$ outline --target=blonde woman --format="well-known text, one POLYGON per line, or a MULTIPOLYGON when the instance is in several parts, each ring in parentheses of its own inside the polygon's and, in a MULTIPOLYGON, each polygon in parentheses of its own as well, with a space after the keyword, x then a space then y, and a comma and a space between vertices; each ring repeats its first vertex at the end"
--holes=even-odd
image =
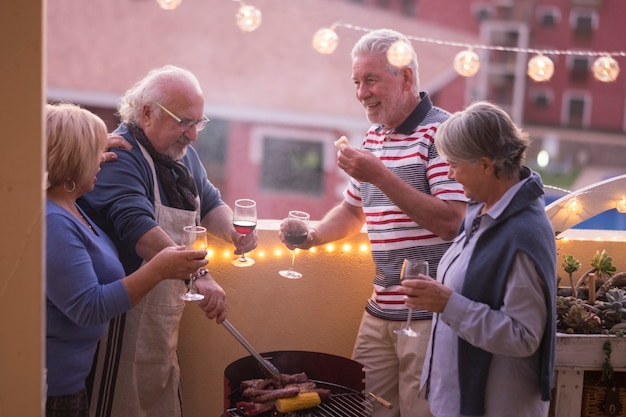
POLYGON ((207 264, 205 250, 185 250, 181 247, 165 249, 143 267, 127 276, 118 258, 118 254, 112 242, 85 214, 76 204, 76 199, 93 189, 102 161, 115 159, 104 153, 113 142, 108 141, 106 127, 103 120, 74 104, 46 105, 47 163, 48 183, 46 193, 46 309, 47 320, 46 341, 47 386, 46 417, 82 417, 88 415, 88 403, 85 386, 85 380, 90 370, 98 340, 103 336, 109 319, 130 309, 151 289, 165 278, 186 279, 207 264))

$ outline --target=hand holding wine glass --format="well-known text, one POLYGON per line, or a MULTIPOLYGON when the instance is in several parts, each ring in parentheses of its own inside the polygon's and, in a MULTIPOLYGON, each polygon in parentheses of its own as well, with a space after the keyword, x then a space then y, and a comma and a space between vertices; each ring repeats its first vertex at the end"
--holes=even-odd
MULTIPOLYGON (((245 236, 253 232, 257 223, 257 216, 256 201, 249 199, 239 199, 235 201, 235 205, 233 213, 233 226, 237 232, 245 236)), ((240 267, 245 267, 253 265, 255 262, 254 260, 245 256, 245 252, 242 252, 241 256, 232 261, 233 265, 240 267)))
MULTIPOLYGON (((420 279, 419 275, 429 275, 429 266, 427 261, 410 259, 404 259, 402 266, 400 277, 401 281, 412 279, 420 279)), ((411 318, 413 309, 409 308, 408 312, 407 321, 402 329, 394 330, 395 334, 412 337, 416 337, 420 335, 410 328, 411 318)))
MULTIPOLYGON (((187 249, 206 250, 207 246, 207 232, 205 227, 192 225, 194 226, 185 226, 183 229, 183 236, 182 243, 187 249)), ((179 294, 180 298, 186 301, 195 301, 202 300, 204 296, 196 292, 194 282, 197 277, 197 274, 190 277, 188 285, 187 283, 188 292, 179 294)), ((201 269, 202 272, 207 270, 201 269)))
POLYGON ((286 220, 285 219, 284 236, 285 241, 295 247, 292 253, 292 262, 289 269, 279 271, 279 274, 284 277, 291 279, 297 279, 302 277, 302 274, 294 270, 296 248, 306 241, 308 234, 310 217, 308 213, 301 211, 290 211, 286 220))

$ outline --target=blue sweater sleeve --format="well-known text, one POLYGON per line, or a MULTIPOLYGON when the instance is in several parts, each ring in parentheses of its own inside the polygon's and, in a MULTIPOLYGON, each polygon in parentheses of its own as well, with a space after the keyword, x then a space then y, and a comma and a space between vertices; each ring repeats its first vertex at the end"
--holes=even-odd
POLYGON ((49 302, 76 324, 82 326, 101 324, 105 323, 111 318, 129 310, 132 306, 128 293, 120 280, 125 274, 111 241, 100 230, 100 236, 97 236, 71 216, 57 211, 47 213, 46 256, 46 294, 49 302))

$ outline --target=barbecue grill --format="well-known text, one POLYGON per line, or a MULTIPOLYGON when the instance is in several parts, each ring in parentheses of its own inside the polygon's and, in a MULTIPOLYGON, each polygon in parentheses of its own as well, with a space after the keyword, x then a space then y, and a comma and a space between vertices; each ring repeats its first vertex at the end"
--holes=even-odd
MULTIPOLYGON (((320 388, 331 390, 331 396, 316 407, 295 412, 298 416, 333 417, 371 417, 374 405, 372 396, 364 394, 364 373, 361 363, 339 356, 317 352, 299 351, 274 351, 260 354, 263 358, 269 361, 283 373, 292 374, 303 372, 320 388)), ((255 358, 248 356, 231 363, 225 370, 224 391, 225 416, 240 417, 246 415, 241 411, 236 409, 236 403, 242 400, 240 389, 240 383, 245 380, 268 377, 267 373, 255 358)), ((275 411, 269 411, 257 416, 264 417, 278 416, 282 414, 275 411)))

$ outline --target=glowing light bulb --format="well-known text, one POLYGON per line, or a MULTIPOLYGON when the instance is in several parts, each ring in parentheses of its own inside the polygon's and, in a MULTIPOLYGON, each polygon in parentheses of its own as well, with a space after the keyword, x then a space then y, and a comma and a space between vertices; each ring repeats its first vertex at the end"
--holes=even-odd
POLYGON ((182 2, 182 0, 157 0, 157 2, 162 9, 167 10, 173 10, 177 8, 182 2))
POLYGON ((335 31, 331 28, 324 28, 317 30, 313 37, 312 44, 314 49, 320 53, 325 54, 332 54, 335 50, 338 44, 339 40, 338 36, 335 31))
POLYGON ((582 211, 582 207, 580 203, 578 202, 576 198, 572 198, 574 199, 569 200, 566 205, 566 208, 569 214, 575 214, 573 215, 580 214, 582 211))
POLYGON ((549 152, 547 150, 543 149, 538 153, 537 158, 537 163, 539 167, 544 168, 549 164, 550 158, 549 152))
POLYGON ((411 46, 404 41, 398 40, 393 43, 389 48, 387 52, 387 56, 388 62, 392 65, 400 68, 405 66, 409 64, 413 59, 414 54, 411 46))
POLYGON ((626 213, 626 197, 623 196, 622 199, 617 202, 616 207, 617 211, 621 213, 626 213))
POLYGON ((475 75, 478 71, 480 67, 480 63, 478 55, 472 50, 468 49, 469 50, 462 51, 457 54, 454 59, 454 68, 459 75, 466 77, 470 77, 475 75))
POLYGON ((528 66, 527 74, 534 80, 538 82, 542 82, 550 80, 554 72, 554 65, 551 59, 545 56, 540 53, 529 61, 528 66))
POLYGON ((239 28, 243 31, 247 32, 251 32, 255 30, 260 26, 262 18, 260 10, 252 6, 246 5, 242 3, 242 4, 237 13, 236 17, 236 21, 239 28))
POLYGON ((619 66, 616 60, 611 57, 610 55, 606 55, 595 60, 592 68, 595 78, 603 82, 612 82, 616 80, 619 74, 620 70, 619 66))

